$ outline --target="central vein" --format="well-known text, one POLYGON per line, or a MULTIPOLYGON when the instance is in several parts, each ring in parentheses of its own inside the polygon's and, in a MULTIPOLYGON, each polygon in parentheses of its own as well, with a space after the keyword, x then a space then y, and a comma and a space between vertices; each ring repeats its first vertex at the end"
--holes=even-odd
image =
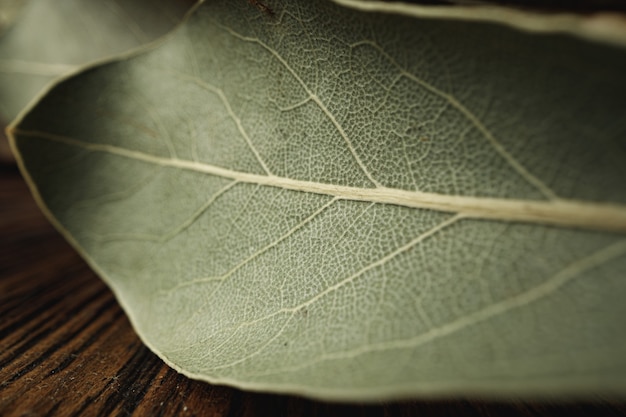
POLYGON ((110 145, 89 143, 72 138, 40 131, 24 131, 16 129, 11 132, 14 137, 36 137, 96 152, 107 153, 156 165, 198 172, 235 180, 240 182, 333 196, 340 199, 378 203, 455 213, 467 218, 533 223, 626 233, 626 206, 620 204, 598 203, 570 200, 543 201, 539 200, 504 199, 443 194, 414 191, 385 187, 363 188, 294 179, 272 175, 262 175, 236 171, 208 164, 175 158, 168 158, 110 145))

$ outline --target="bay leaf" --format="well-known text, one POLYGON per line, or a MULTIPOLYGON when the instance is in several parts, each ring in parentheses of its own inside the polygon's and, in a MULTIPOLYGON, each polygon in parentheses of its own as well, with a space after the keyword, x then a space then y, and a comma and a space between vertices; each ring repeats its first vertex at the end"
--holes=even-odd
POLYGON ((624 329, 626 282, 626 56, 623 49, 557 34, 531 34, 494 24, 355 11, 324 0, 256 3, 221 0, 202 3, 181 27, 159 43, 59 82, 10 129, 13 144, 33 191, 50 218, 112 288, 144 342, 169 364, 190 377, 256 390, 295 393, 325 399, 371 401, 394 398, 471 395, 493 398, 575 398, 626 395, 626 333, 624 329))

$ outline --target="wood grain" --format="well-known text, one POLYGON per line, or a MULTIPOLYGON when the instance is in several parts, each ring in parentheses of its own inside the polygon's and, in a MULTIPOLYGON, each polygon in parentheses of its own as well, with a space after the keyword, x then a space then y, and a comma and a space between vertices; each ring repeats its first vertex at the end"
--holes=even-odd
POLYGON ((373 405, 331 404, 290 396, 251 393, 191 380, 173 371, 142 344, 110 291, 41 215, 14 166, 0 166, 0 416, 99 416, 112 415, 131 416, 341 416, 346 415, 369 416, 549 416, 553 415, 582 416, 626 416, 626 404, 590 403, 551 404, 501 403, 466 400, 398 403, 373 405))

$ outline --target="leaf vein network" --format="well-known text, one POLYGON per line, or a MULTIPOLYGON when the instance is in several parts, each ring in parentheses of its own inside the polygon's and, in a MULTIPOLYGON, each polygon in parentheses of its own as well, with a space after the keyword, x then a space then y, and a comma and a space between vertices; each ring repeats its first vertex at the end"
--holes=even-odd
POLYGON ((559 197, 542 181, 528 170, 511 155, 494 135, 477 116, 452 95, 443 91, 431 84, 408 71, 394 58, 390 55, 379 45, 375 41, 364 40, 348 45, 352 49, 363 47, 369 47, 375 50, 389 62, 399 71, 400 75, 412 81, 433 94, 445 100, 464 116, 487 140, 495 151, 524 179, 538 190, 545 197, 550 200, 557 200, 559 197))
MULTIPOLYGON (((413 349, 461 331, 467 328, 505 313, 525 306, 550 296, 580 275, 585 272, 626 254, 626 240, 620 240, 604 247, 583 258, 576 260, 542 283, 523 292, 497 302, 468 315, 463 316, 410 338, 393 340, 361 346, 350 350, 326 353, 308 362, 303 362, 293 366, 280 368, 264 373, 248 375, 253 377, 294 372, 317 365, 324 362, 341 359, 351 359, 366 354, 378 351, 402 349, 413 349)), ((233 365, 234 363, 223 366, 233 365)))
POLYGON ((318 106, 332 124, 343 139, 347 146, 350 152, 362 171, 373 185, 377 188, 383 188, 382 184, 374 178, 358 154, 352 141, 336 118, 322 101, 319 96, 313 92, 299 75, 279 53, 264 42, 257 38, 249 37, 242 35, 235 31, 218 23, 215 25, 226 31, 234 37, 243 41, 257 44, 271 54, 277 61, 281 63, 284 67, 294 78, 301 86, 307 94, 310 99, 318 106))

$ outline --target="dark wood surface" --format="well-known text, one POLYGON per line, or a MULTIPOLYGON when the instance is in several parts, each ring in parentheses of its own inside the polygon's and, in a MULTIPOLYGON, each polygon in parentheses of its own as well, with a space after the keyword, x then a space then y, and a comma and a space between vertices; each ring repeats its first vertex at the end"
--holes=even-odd
POLYGON ((229 387, 215 386, 186 378, 168 367, 141 343, 111 292, 42 216, 15 167, 0 165, 0 416, 97 416, 101 415, 190 416, 451 416, 611 416, 626 415, 626 405, 605 403, 533 404, 514 402, 486 402, 463 399, 428 402, 424 401, 371 405, 331 404, 290 396, 243 392, 229 387))

